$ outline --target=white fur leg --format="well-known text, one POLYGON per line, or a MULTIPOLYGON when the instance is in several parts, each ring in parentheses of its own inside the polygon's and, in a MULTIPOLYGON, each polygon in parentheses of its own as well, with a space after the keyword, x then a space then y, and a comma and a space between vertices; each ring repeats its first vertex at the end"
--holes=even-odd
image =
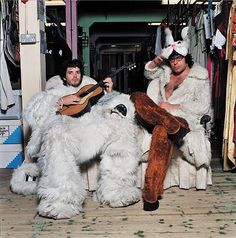
POLYGON ((38 211, 41 216, 54 218, 55 219, 59 219, 70 218, 80 213, 83 209, 83 203, 85 199, 86 195, 86 191, 81 177, 78 171, 74 172, 56 174, 54 170, 49 172, 59 177, 54 177, 50 174, 41 178, 38 188, 38 195, 40 199, 40 202, 38 206, 38 211))
POLYGON ((184 157, 192 164, 196 166, 196 168, 200 168, 202 166, 209 167, 211 159, 211 147, 210 143, 208 139, 205 135, 203 130, 201 127, 201 130, 191 131, 184 137, 184 142, 180 149, 183 153, 184 157))
POLYGON ((112 207, 122 207, 130 205, 135 203, 140 200, 140 191, 137 187, 137 177, 135 171, 136 166, 132 167, 131 164, 133 163, 129 163, 129 157, 125 164, 123 160, 116 168, 117 163, 113 161, 113 163, 111 157, 106 160, 102 160, 100 164, 100 174, 96 191, 94 194, 94 199, 102 204, 106 204, 112 207))
POLYGON ((23 163, 22 165, 13 172, 12 177, 10 181, 10 185, 12 192, 19 194, 27 195, 36 193, 39 175, 39 170, 36 163, 23 163))
POLYGON ((40 150, 41 146, 41 137, 42 137, 40 128, 38 128, 33 130, 29 141, 26 147, 27 154, 32 158, 36 158, 39 157, 40 150))
POLYGON ((54 218, 55 219, 71 218, 71 217, 76 215, 82 211, 82 207, 86 194, 85 186, 80 173, 78 166, 76 165, 74 156, 65 148, 63 148, 63 140, 58 140, 58 135, 54 130, 54 134, 50 132, 48 136, 45 141, 48 142, 43 144, 43 147, 45 158, 39 158, 44 160, 44 166, 41 177, 39 183, 37 192, 40 200, 38 207, 38 211, 41 216, 54 218))

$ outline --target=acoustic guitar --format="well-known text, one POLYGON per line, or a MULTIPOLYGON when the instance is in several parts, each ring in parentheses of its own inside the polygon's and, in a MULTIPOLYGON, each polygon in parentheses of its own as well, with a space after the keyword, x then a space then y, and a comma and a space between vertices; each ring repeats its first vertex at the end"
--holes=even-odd
MULTIPOLYGON (((103 81, 101 81, 96 84, 92 84, 86 85, 79 90, 79 91, 74 94, 75 95, 80 98, 80 100, 77 104, 65 105, 60 109, 58 111, 59 114, 71 116, 76 117, 78 117, 89 111, 90 111, 92 105, 96 104, 96 103, 104 94, 104 85, 103 81)), ((116 70, 111 74, 112 75, 107 76, 112 78, 120 72, 124 70, 125 69, 131 70, 135 68, 137 64, 133 63, 129 63, 124 65, 116 70)))

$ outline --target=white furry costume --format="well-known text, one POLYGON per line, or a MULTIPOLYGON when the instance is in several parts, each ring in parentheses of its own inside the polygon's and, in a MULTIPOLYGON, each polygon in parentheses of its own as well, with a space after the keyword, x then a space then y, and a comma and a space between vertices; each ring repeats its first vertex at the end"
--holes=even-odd
MULTIPOLYGON (((52 217, 56 219, 63 218, 69 218, 77 214, 82 210, 82 206, 86 195, 85 185, 80 173, 80 165, 98 156, 102 159, 99 166, 98 186, 95 193, 95 197, 98 202, 107 204, 113 207, 119 207, 128 205, 139 201, 140 197, 140 192, 137 187, 137 180, 136 173, 141 154, 139 148, 137 137, 139 130, 134 120, 135 109, 128 95, 116 93, 108 94, 102 97, 98 103, 92 108, 91 112, 86 114, 79 118, 74 118, 55 114, 56 109, 54 105, 58 95, 62 95, 62 86, 56 88, 52 88, 35 96, 25 110, 25 117, 32 129, 32 136, 27 146, 27 150, 30 155, 38 157, 38 167, 40 171, 40 177, 38 182, 33 191, 37 191, 38 196, 40 200, 38 207, 39 214, 43 216, 52 217), (119 111, 119 107, 126 108, 128 114, 122 115, 119 111)), ((22 172, 20 167, 13 175, 11 182, 12 190, 18 193, 27 194, 26 190, 22 184, 17 182, 22 172)), ((65 92, 63 89, 63 96, 65 92)))
MULTIPOLYGON (((166 66, 157 67, 152 69, 148 68, 149 61, 145 67, 145 77, 152 80, 148 86, 147 93, 152 100, 156 103, 162 101, 166 101, 172 104, 181 104, 181 109, 169 111, 172 115, 181 117, 187 120, 191 131, 184 137, 184 143, 179 150, 182 152, 174 153, 174 157, 178 158, 172 161, 165 180, 164 189, 175 185, 179 185, 182 188, 196 187, 198 189, 206 189, 207 184, 211 184, 211 171, 210 167, 211 155, 211 149, 209 140, 205 135, 203 126, 199 123, 201 118, 204 114, 212 114, 211 105, 211 92, 208 77, 208 73, 206 69, 196 64, 194 64, 185 80, 179 86, 167 100, 165 96, 165 85, 169 82, 171 71, 170 67, 166 66), (180 159, 183 152, 184 160, 180 159), (182 160, 181 164, 177 164, 182 160)), ((151 135, 150 134, 147 140, 150 140, 151 135)))

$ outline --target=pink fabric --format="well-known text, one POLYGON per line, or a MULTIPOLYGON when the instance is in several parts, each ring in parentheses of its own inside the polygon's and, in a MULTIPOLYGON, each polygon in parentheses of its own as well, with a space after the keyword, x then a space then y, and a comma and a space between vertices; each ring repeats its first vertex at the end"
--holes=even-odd
POLYGON ((212 61, 210 55, 211 54, 208 54, 207 59, 207 70, 208 70, 210 85, 212 89, 212 80, 213 82, 212 77, 212 61))

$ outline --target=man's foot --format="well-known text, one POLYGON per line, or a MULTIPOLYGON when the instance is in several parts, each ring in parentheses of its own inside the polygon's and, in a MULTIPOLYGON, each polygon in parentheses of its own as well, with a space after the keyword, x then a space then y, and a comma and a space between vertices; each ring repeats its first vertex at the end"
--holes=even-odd
POLYGON ((170 135, 170 139, 171 137, 173 141, 176 146, 179 147, 183 144, 183 139, 190 130, 185 128, 181 127, 179 131, 175 134, 174 135, 170 135))
POLYGON ((158 209, 159 207, 159 201, 157 200, 156 202, 152 203, 150 203, 144 200, 143 205, 143 210, 146 211, 153 211, 158 209))

